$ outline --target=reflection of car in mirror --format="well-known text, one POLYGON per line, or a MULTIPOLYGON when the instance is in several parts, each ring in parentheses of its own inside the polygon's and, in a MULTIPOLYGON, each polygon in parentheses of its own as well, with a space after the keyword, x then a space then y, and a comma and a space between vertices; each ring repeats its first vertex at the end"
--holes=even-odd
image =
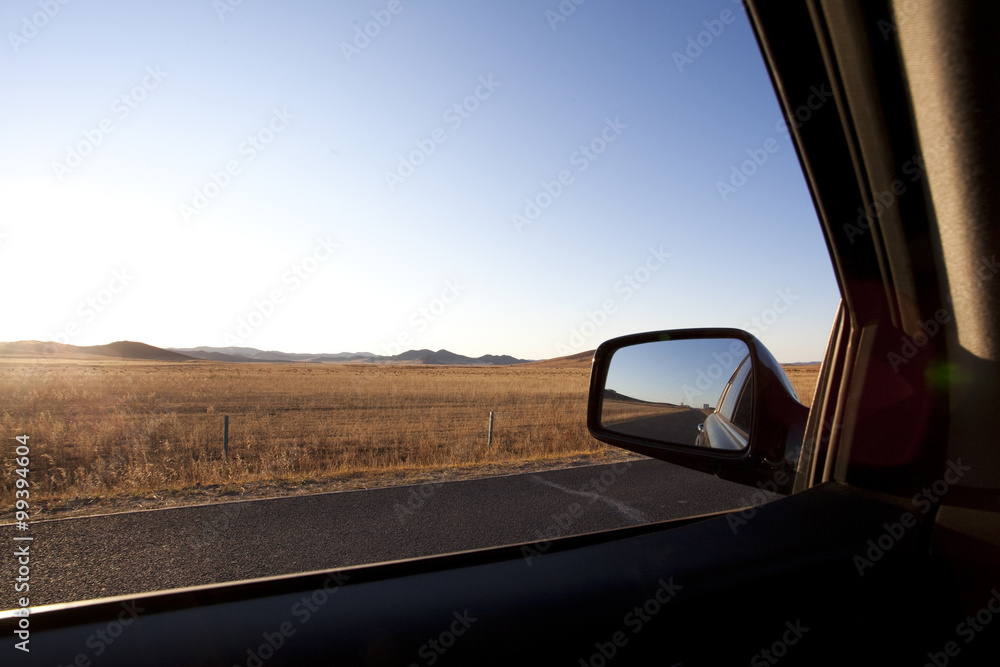
POLYGON ((753 402, 753 381, 752 362, 747 354, 733 374, 717 404, 715 411, 708 415, 703 423, 698 425, 698 432, 695 444, 700 447, 705 447, 730 450, 741 450, 747 447, 749 441, 753 402))
POLYGON ((782 493, 790 492, 808 413, 779 363, 754 335, 735 329, 687 329, 634 334, 606 341, 595 351, 588 411, 588 426, 593 436, 606 443, 744 483, 773 483, 777 472, 783 481, 779 486, 782 493))

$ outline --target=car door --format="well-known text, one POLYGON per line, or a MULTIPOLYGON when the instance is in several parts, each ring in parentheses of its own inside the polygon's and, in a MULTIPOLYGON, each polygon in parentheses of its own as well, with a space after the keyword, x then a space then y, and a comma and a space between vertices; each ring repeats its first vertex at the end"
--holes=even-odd
MULTIPOLYGON (((995 655, 997 627, 991 589, 999 580, 995 428, 997 303, 995 281, 978 284, 964 263, 996 251, 995 226, 967 216, 967 207, 996 210, 998 196, 984 167, 997 147, 997 128, 976 121, 995 108, 996 92, 978 86, 986 67, 976 49, 994 54, 998 10, 969 2, 934 3, 753 0, 747 3, 817 206, 843 294, 788 497, 744 511, 454 555, 43 609, 33 617, 33 660, 59 661, 94 636, 129 623, 109 664, 728 664, 978 664, 995 655), (897 182, 914 155, 925 165, 906 198, 897 182), (951 138, 936 150, 937 169, 929 164, 931 145, 945 124, 951 138), (935 62, 948 57, 950 80, 935 62), (128 603, 142 611, 134 617, 122 615, 128 603), (830 96, 834 103, 816 106, 816 95, 830 96), (961 96, 937 98, 944 90, 961 96)), ((4 636, 14 637, 18 618, 2 618, 4 636)), ((755 472, 750 485, 765 483, 755 472)))
POLYGON ((752 365, 748 356, 735 371, 719 401, 717 410, 706 417, 705 422, 699 426, 699 446, 738 450, 747 446, 750 432, 750 418, 752 413, 753 397, 752 365))

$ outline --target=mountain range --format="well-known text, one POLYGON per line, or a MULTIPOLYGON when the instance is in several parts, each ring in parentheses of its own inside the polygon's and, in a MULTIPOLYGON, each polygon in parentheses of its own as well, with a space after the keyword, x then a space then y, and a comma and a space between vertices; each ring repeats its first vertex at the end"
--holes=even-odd
POLYGON ((0 357, 99 358, 111 358, 160 361, 190 361, 203 360, 242 363, 280 362, 317 363, 362 363, 491 366, 531 363, 531 360, 518 359, 508 355, 485 355, 474 358, 454 353, 444 349, 433 351, 428 349, 412 350, 393 356, 379 355, 367 352, 322 354, 290 353, 242 347, 230 347, 160 348, 134 341, 120 341, 104 345, 90 346, 77 346, 63 343, 32 341, 0 342, 0 357))
POLYGON ((314 354, 306 353, 289 353, 277 351, 263 351, 255 348, 233 347, 213 347, 202 346, 194 348, 169 348, 170 351, 205 360, 236 362, 278 362, 353 363, 393 363, 437 365, 466 365, 489 366, 527 363, 531 361, 520 359, 507 355, 485 355, 474 358, 454 353, 444 349, 433 351, 428 349, 412 350, 391 356, 374 354, 369 352, 350 352, 314 354))

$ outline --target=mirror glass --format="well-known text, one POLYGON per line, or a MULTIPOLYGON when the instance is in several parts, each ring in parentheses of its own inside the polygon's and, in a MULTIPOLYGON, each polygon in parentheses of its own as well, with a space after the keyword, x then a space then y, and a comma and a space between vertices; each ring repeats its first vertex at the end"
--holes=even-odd
POLYGON ((624 347, 614 352, 609 364, 602 400, 601 426, 614 433, 640 437, 661 443, 737 451, 747 448, 749 442, 753 403, 753 367, 748 346, 739 339, 710 338, 653 341, 624 347))

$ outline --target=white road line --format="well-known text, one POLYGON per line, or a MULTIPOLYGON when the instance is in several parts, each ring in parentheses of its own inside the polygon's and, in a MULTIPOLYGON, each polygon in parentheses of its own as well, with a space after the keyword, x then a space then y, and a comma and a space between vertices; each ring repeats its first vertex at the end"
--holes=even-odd
POLYGON ((568 488, 543 478, 532 474, 531 479, 536 482, 555 488, 568 494, 582 496, 591 499, 591 501, 598 500, 602 501, 609 505, 618 512, 634 523, 639 524, 651 523, 651 520, 641 511, 617 500, 593 492, 581 491, 568 488))

